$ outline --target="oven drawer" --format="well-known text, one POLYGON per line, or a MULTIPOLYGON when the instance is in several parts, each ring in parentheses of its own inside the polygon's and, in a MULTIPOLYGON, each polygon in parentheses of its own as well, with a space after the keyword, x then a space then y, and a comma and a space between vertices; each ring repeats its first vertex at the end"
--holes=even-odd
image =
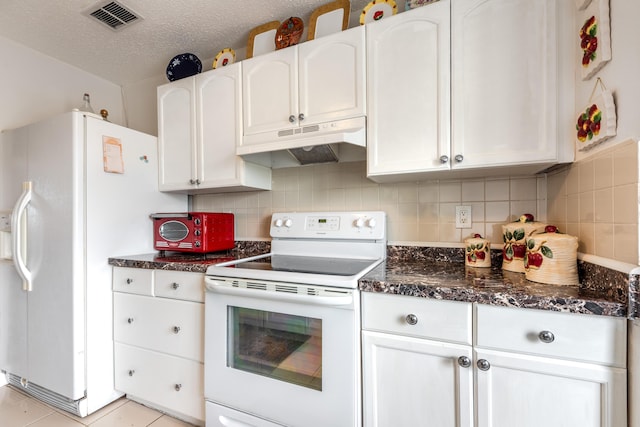
POLYGON ((363 330, 376 331, 465 344, 472 345, 472 304, 464 302, 444 301, 408 296, 363 292, 362 297, 363 330))
POLYGON ((204 421, 204 401, 203 364, 198 362, 159 353, 123 344, 115 343, 115 385, 116 389, 129 395, 155 404, 171 412, 175 412, 204 421))
POLYGON ((282 425, 271 422, 230 408, 216 404, 206 400, 206 415, 207 427, 249 426, 252 427, 282 427, 282 425))
POLYGON ((155 296, 198 302, 204 302, 204 274, 191 272, 181 272, 161 270, 155 270, 155 296))
POLYGON ((626 319, 604 316, 562 313, 531 309, 521 309, 481 305, 476 305, 477 328, 476 335, 476 346, 488 349, 502 350, 590 362, 626 368, 626 319))
POLYGON ((184 301, 155 298, 119 293, 114 293, 114 335, 115 341, 150 349, 203 362, 203 324, 204 314, 203 304, 184 301))
POLYGON ((150 269, 131 268, 123 267, 113 267, 113 290, 119 292, 123 292, 135 294, 153 296, 153 281, 154 271, 150 269))

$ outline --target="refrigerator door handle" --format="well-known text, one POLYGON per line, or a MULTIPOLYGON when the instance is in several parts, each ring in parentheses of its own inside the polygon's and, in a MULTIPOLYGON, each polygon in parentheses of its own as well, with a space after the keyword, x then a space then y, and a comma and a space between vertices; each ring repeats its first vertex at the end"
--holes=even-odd
POLYGON ((24 221, 27 206, 30 202, 32 197, 32 181, 23 182, 23 191, 14 208, 11 219, 12 239, 12 248, 14 264, 18 273, 21 277, 23 281, 23 290, 28 291, 32 291, 32 274, 27 267, 26 262, 26 221, 24 221))

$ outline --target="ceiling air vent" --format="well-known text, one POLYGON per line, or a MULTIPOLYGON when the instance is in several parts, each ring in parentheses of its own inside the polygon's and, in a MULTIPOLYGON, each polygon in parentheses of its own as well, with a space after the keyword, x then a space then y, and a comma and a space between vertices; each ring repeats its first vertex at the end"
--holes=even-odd
POLYGON ((99 3, 84 11, 85 15, 92 17, 113 30, 117 31, 129 26, 134 23, 143 19, 142 17, 121 3, 113 1, 99 3))

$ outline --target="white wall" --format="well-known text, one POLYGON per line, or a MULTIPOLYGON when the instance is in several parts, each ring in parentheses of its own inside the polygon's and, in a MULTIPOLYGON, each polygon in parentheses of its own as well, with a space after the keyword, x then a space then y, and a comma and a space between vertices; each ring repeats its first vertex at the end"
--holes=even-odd
POLYGON ((81 104, 83 93, 90 93, 93 110, 108 109, 111 122, 122 124, 123 114, 121 90, 119 86, 28 48, 0 36, 0 56, 3 60, 2 72, 0 82, 0 130, 15 128, 50 116, 68 111, 81 104))

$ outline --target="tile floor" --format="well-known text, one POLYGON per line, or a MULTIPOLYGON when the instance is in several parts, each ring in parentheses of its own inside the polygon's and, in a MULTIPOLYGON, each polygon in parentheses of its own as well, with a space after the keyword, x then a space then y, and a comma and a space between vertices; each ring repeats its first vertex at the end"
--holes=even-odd
POLYGON ((120 399, 100 410, 84 418, 80 418, 65 412, 53 408, 33 398, 18 391, 10 386, 1 386, 0 391, 0 427, 83 427, 87 426, 94 427, 189 427, 192 425, 175 419, 125 398, 120 399))

